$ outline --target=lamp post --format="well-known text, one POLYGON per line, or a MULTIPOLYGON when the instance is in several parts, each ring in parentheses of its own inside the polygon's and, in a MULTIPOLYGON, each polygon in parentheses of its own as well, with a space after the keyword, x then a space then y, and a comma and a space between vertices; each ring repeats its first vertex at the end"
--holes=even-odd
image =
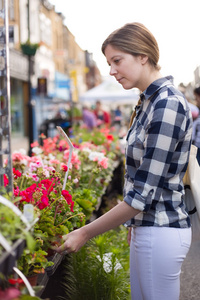
MULTIPOLYGON (((33 104, 31 98, 31 88, 32 90, 31 81, 31 75, 32 71, 31 64, 31 55, 28 55, 28 127, 29 145, 29 156, 31 156, 32 152, 31 145, 33 142, 33 104)), ((28 0, 27 5, 27 14, 28 32, 28 41, 30 41, 30 4, 29 0, 28 0)))

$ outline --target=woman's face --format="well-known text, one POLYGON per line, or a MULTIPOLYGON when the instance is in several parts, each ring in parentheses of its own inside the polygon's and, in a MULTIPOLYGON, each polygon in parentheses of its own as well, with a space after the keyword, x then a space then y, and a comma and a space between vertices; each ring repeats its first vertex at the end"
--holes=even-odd
POLYGON ((141 89, 142 79, 144 60, 144 56, 138 55, 139 56, 134 56, 125 52, 123 52, 114 48, 110 45, 108 45, 105 49, 105 56, 110 67, 110 75, 114 76, 118 82, 122 85, 124 89, 138 88, 141 89))

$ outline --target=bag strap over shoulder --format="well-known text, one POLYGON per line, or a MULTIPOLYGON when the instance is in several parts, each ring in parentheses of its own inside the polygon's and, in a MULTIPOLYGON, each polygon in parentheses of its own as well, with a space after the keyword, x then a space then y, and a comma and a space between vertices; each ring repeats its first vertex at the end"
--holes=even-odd
POLYGON ((183 181, 185 188, 189 188, 191 191, 193 197, 192 201, 193 199, 195 206, 189 213, 190 214, 194 214, 196 211, 200 219, 200 166, 197 160, 197 152, 198 148, 194 145, 191 145, 191 148, 190 153, 188 166, 184 177, 183 180, 183 181))

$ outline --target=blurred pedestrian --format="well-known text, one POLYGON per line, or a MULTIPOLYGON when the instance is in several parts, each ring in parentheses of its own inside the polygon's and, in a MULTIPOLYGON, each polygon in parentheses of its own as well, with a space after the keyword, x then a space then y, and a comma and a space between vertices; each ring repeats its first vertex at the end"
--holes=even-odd
MULTIPOLYGON (((194 120, 193 124, 192 141, 193 144, 198 147, 197 156, 197 158, 200 165, 200 113, 197 118, 194 120)), ((200 87, 196 87, 193 92, 194 92, 195 100, 196 100, 196 104, 200 112, 200 87)))
POLYGON ((131 294, 133 300, 179 300, 181 266, 189 250, 191 242, 191 228, 190 221, 183 202, 184 188, 182 180, 187 167, 191 142, 192 126, 192 117, 187 101, 183 95, 174 85, 172 76, 163 77, 160 72, 160 68, 158 64, 159 56, 159 50, 156 39, 144 25, 135 22, 127 24, 114 32, 103 42, 102 50, 110 67, 110 75, 115 77, 118 82, 126 89, 138 88, 141 92, 139 102, 131 119, 130 127, 127 136, 124 193, 124 200, 102 216, 90 223, 68 234, 65 238, 64 244, 57 249, 58 253, 66 250, 69 253, 78 251, 88 240, 99 234, 103 233, 124 223, 129 227, 131 294))
POLYGON ((99 126, 103 125, 110 126, 111 120, 111 118, 109 112, 106 111, 102 109, 102 106, 101 101, 97 100, 96 102, 96 106, 94 110, 95 116, 96 114, 97 121, 97 125, 99 126))
POLYGON ((117 124, 121 124, 122 118, 122 113, 120 107, 121 106, 117 106, 117 107, 114 112, 114 122, 117 124))
POLYGON ((113 124, 115 128, 115 130, 119 132, 121 128, 122 116, 122 112, 120 108, 120 106, 117 106, 115 110, 114 111, 113 124))
POLYGON ((83 114, 82 112, 83 121, 87 128, 91 130, 95 128, 97 125, 97 119, 93 111, 90 109, 88 104, 84 104, 83 107, 83 114))

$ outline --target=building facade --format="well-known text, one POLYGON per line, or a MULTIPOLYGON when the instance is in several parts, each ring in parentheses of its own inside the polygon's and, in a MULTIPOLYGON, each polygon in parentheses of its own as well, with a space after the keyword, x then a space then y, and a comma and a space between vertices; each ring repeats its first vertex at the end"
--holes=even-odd
MULTIPOLYGON (((47 0, 8 0, 9 6, 9 37, 11 96, 11 112, 12 134, 19 136, 26 136, 30 135, 30 125, 33 132, 33 140, 37 139, 39 132, 38 128, 45 119, 53 118, 55 114, 67 104, 79 101, 79 95, 84 92, 89 88, 94 87, 97 83, 97 79, 87 79, 94 76, 94 70, 99 75, 98 82, 100 82, 100 73, 92 60, 88 65, 87 54, 76 42, 75 38, 64 23, 65 18, 62 14, 55 11, 55 7, 47 0), (39 46, 35 55, 28 55, 23 53, 21 45, 26 43, 31 44, 36 44, 39 46), (30 124, 30 102, 33 115, 32 124, 30 124)), ((4 6, 4 0, 0 0, 0 11, 4 6)), ((0 17, 0 30, 3 30, 3 21, 0 17)))

